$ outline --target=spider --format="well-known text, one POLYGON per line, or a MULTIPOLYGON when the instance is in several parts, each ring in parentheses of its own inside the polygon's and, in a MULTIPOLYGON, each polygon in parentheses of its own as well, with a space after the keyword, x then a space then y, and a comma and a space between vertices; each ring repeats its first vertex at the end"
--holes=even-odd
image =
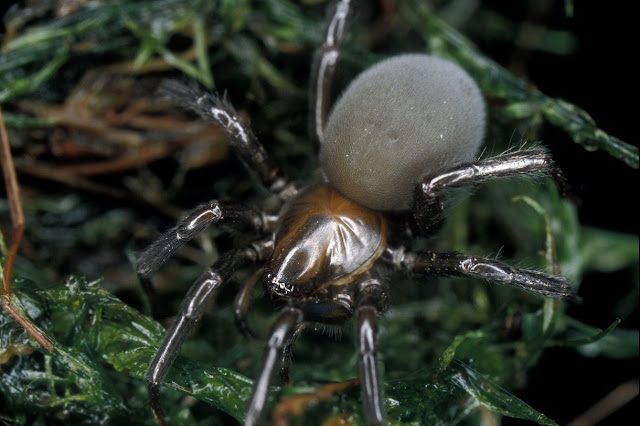
MULTIPOLYGON (((239 117, 226 96, 221 98, 174 82, 164 83, 164 91, 178 104, 221 126, 237 156, 256 174, 262 185, 278 197, 280 208, 276 215, 231 202, 212 201, 196 208, 153 243, 138 258, 138 274, 145 280, 179 248, 210 225, 249 226, 263 235, 248 246, 225 253, 193 283, 146 374, 154 416, 159 424, 165 423, 159 400, 159 387, 193 326, 201 317, 215 290, 229 281, 235 270, 250 263, 262 264, 258 277, 281 312, 270 330, 262 363, 246 409, 245 425, 260 424, 275 371, 280 363, 286 376, 292 339, 309 323, 343 324, 354 318, 365 421, 371 425, 383 425, 385 414, 376 345, 377 319, 388 307, 387 290, 377 271, 379 265, 428 276, 465 276, 516 287, 542 296, 570 300, 575 298, 565 278, 531 270, 514 268, 498 260, 457 253, 415 252, 406 248, 416 232, 426 237, 436 232, 446 216, 443 195, 449 190, 507 177, 549 175, 562 191, 564 183, 561 172, 543 148, 522 150, 480 160, 476 160, 485 132, 485 104, 477 85, 461 68, 451 62, 424 54, 400 55, 377 64, 354 79, 328 115, 330 90, 351 10, 351 0, 339 0, 329 13, 322 46, 317 50, 312 69, 311 112, 312 138, 320 145, 321 181, 304 187, 292 181, 277 167, 247 125, 239 117)), ((235 305, 236 322, 243 333, 252 334, 246 323, 249 295, 258 280, 250 280, 240 292, 235 305)))

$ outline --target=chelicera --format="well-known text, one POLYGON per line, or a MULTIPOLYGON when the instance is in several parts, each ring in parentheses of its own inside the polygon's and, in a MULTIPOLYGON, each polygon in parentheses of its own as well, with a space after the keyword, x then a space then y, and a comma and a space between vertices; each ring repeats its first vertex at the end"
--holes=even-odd
MULTIPOLYGON (((318 49, 312 71, 311 117, 313 138, 320 144, 322 180, 304 188, 292 181, 274 164, 249 127, 241 121, 229 101, 174 83, 165 84, 165 91, 177 103, 222 126, 237 156, 256 174, 263 186, 277 196, 281 207, 275 215, 239 204, 214 201, 197 207, 139 256, 138 272, 145 280, 181 246, 210 225, 249 226, 263 235, 247 247, 227 252, 193 284, 147 372, 152 407, 157 423, 164 424, 158 389, 190 330, 201 317, 214 291, 227 282, 237 268, 250 264, 262 265, 258 277, 281 311, 270 332, 262 364, 247 407, 245 425, 260 424, 275 371, 282 362, 286 377, 291 341, 308 323, 343 324, 354 318, 365 419, 369 425, 383 425, 385 415, 381 377, 376 350, 377 318, 387 307, 387 290, 377 271, 379 265, 427 276, 466 276, 512 286, 547 297, 569 299, 575 297, 564 278, 532 270, 514 268, 498 260, 456 253, 414 252, 406 248, 414 234, 432 235, 444 221, 443 195, 447 190, 514 176, 549 175, 561 186, 563 181, 560 171, 543 148, 521 150, 477 161, 485 126, 485 103, 477 86, 463 70, 449 61, 422 54, 397 56, 379 63, 357 77, 329 113, 328 95, 350 11, 350 0, 340 0, 330 12, 322 47, 318 49)), ((252 334, 245 321, 249 296, 257 280, 249 280, 236 300, 236 320, 243 333, 252 334)))

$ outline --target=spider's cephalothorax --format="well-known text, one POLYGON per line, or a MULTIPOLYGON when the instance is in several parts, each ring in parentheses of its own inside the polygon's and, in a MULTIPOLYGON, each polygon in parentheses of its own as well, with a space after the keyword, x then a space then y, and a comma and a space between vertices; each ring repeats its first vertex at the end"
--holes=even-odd
MULTIPOLYGON (((280 213, 272 215, 236 203, 213 201, 198 207, 144 251, 139 258, 138 273, 145 280, 167 260, 176 249, 213 223, 254 227, 263 236, 246 247, 227 252, 193 284, 147 372, 152 409, 158 423, 165 423, 159 400, 159 387, 193 325, 199 320, 216 289, 227 281, 236 269, 251 263, 263 264, 260 275, 268 292, 282 309, 268 337, 264 358, 247 407, 246 425, 259 424, 264 414, 269 389, 278 363, 288 364, 289 346, 297 333, 310 323, 340 324, 354 318, 366 423, 376 425, 384 423, 384 400, 376 350, 377 318, 387 307, 386 287, 377 274, 377 264, 422 275, 475 277, 549 297, 571 299, 575 296, 564 278, 536 271, 514 268, 497 260, 456 253, 414 252, 404 248, 415 229, 425 236, 433 233, 444 220, 442 196, 448 190, 506 177, 546 174, 562 185, 562 175, 543 148, 524 150, 475 161, 485 129, 485 105, 478 87, 460 67, 448 61, 423 54, 403 55, 383 61, 361 74, 343 94, 327 119, 329 91, 350 10, 350 0, 339 0, 329 16, 324 41, 315 58, 312 73, 311 120, 314 140, 320 144, 323 181, 303 188, 288 179, 272 161, 249 127, 240 120, 229 102, 170 81, 163 89, 175 102, 222 126, 236 154, 281 201, 280 213)), ((246 284, 236 301, 236 321, 242 331, 251 336, 245 317, 256 278, 246 284)))
POLYGON ((381 255, 386 243, 385 222, 383 216, 379 213, 364 207, 345 197, 328 184, 317 184, 308 188, 285 206, 275 230, 275 245, 271 257, 268 262, 266 278, 270 291, 280 296, 292 298, 310 296, 327 286, 335 286, 351 282, 357 276, 370 269, 374 263, 381 255))

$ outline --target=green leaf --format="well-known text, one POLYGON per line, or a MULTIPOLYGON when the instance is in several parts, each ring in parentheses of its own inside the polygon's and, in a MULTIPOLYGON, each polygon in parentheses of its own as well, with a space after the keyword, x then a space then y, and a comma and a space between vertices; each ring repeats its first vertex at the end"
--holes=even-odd
POLYGON ((557 423, 537 411, 510 393, 477 372, 464 363, 458 362, 451 366, 453 373, 450 379, 476 399, 478 403, 487 408, 492 412, 516 418, 528 420, 544 425, 556 425, 557 423))
POLYGON ((578 348, 579 352, 585 356, 592 357, 601 356, 616 359, 633 359, 638 358, 639 354, 638 342, 639 338, 639 334, 638 330, 633 330, 615 329, 601 339, 595 342, 583 345, 578 348))

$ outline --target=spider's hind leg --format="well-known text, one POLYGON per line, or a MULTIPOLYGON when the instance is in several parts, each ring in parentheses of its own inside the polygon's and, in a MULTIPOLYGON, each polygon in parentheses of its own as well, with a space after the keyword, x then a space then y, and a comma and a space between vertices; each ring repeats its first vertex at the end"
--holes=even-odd
POLYGON ((332 85, 343 42, 346 36, 353 0, 339 0, 332 7, 325 25, 323 43, 315 53, 311 72, 310 109, 311 113, 310 117, 311 135, 317 144, 323 143, 332 85))
POLYGON ((446 189, 468 186, 495 179, 523 176, 530 176, 547 175, 551 177, 563 196, 567 196, 569 192, 566 181, 560 169, 553 161, 547 150, 543 148, 526 149, 472 162, 460 164, 441 171, 434 175, 427 175, 418 183, 425 197, 434 197, 446 189))
POLYGON ((194 112, 204 119, 220 125, 237 157, 243 162, 248 171, 256 175, 264 187, 286 200, 295 194, 296 190, 294 185, 284 173, 273 161, 263 146, 256 137, 251 129, 239 116, 225 94, 223 97, 214 94, 208 93, 172 80, 162 82, 159 92, 173 103, 194 112))
POLYGON ((553 161, 548 151, 542 148, 526 149, 472 162, 456 165, 424 177, 417 183, 414 195, 414 217, 422 233, 426 235, 433 234, 441 225, 444 219, 444 205, 442 201, 442 194, 449 189, 472 186, 484 182, 496 179, 527 176, 537 176, 546 175, 552 178, 562 196, 571 197, 568 184, 560 169, 553 161))

